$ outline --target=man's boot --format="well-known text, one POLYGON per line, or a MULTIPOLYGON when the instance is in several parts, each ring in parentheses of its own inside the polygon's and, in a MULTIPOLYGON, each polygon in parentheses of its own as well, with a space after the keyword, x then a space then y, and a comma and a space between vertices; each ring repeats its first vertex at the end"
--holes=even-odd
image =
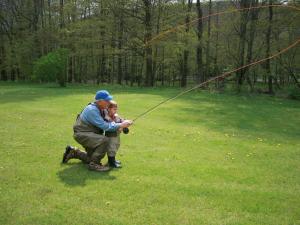
POLYGON ((66 147, 65 154, 64 152, 62 163, 66 163, 71 159, 76 158, 74 159, 79 159, 85 163, 89 163, 89 156, 88 158, 87 153, 83 152, 76 148, 72 146, 67 145, 69 146, 66 147))
POLYGON ((113 168, 122 168, 121 163, 121 162, 115 159, 115 156, 108 156, 108 165, 113 168))
POLYGON ((106 166, 103 166, 100 162, 99 164, 95 162, 91 161, 88 165, 88 169, 93 171, 102 172, 106 172, 110 170, 110 168, 106 166))

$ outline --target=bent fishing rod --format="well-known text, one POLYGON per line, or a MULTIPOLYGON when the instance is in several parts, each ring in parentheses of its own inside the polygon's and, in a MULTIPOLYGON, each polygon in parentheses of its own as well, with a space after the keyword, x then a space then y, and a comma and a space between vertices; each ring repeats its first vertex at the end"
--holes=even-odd
MULTIPOLYGON (((224 79, 233 73, 237 72, 241 70, 255 65, 260 64, 268 60, 275 58, 293 48, 297 46, 300 42, 300 38, 290 45, 274 54, 263 59, 258 60, 248 64, 232 70, 228 72, 225 72, 196 85, 189 89, 183 91, 172 97, 166 99, 150 108, 144 112, 135 117, 132 121, 135 122, 146 115, 155 110, 162 105, 179 97, 190 92, 203 86, 219 79, 224 79)), ((236 9, 222 12, 215 13, 193 20, 190 22, 176 26, 175 27, 161 33, 157 35, 147 42, 145 43, 144 47, 147 47, 156 41, 160 41, 164 36, 172 32, 176 32, 182 27, 188 24, 192 24, 199 20, 203 20, 210 17, 220 15, 242 11, 247 10, 252 10, 261 8, 274 7, 280 7, 292 9, 300 11, 298 7, 286 5, 264 5, 260 6, 236 9)))
POLYGON ((219 79, 223 79, 227 77, 233 73, 254 65, 260 64, 266 61, 274 58, 277 57, 282 54, 295 47, 300 43, 300 37, 299 39, 287 47, 276 53, 270 56, 265 58, 248 64, 224 73, 222 74, 209 79, 199 84, 198 84, 191 88, 183 91, 172 97, 166 99, 154 106, 150 108, 133 119, 133 122, 135 122, 149 113, 153 111, 163 104, 164 104, 177 98, 185 94, 190 92, 203 86, 219 79))

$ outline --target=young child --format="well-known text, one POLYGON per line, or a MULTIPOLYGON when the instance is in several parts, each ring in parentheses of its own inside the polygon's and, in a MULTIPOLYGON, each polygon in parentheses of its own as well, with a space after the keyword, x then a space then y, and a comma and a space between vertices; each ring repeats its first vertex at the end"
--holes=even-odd
MULTIPOLYGON (((108 159, 108 163, 110 167, 119 168, 121 168, 121 162, 115 159, 117 152, 120 146, 120 136, 121 130, 119 130, 115 132, 107 135, 109 137, 108 152, 107 151, 108 159)), ((105 113, 105 119, 109 121, 113 121, 118 123, 122 123, 124 119, 121 118, 117 113, 118 107, 116 102, 111 100, 107 110, 107 113, 105 113)))
POLYGON ((106 116, 106 119, 110 120, 108 121, 113 121, 119 123, 123 122, 123 119, 117 114, 118 106, 116 102, 111 100, 109 105, 108 108, 108 112, 106 116))

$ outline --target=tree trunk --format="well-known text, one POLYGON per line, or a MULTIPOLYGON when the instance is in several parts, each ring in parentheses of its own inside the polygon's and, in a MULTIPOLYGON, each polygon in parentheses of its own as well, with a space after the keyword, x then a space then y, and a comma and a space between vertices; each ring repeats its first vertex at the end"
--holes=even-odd
MULTIPOLYGON (((238 67, 241 67, 245 65, 245 61, 246 37, 247 28, 248 18, 249 11, 247 10, 245 11, 241 11, 241 16, 239 33, 239 37, 238 56, 238 67)), ((244 79, 245 70, 243 68, 236 73, 236 79, 237 91, 239 92, 241 91, 241 87, 243 83, 244 79)), ((242 0, 240 1, 241 5, 241 8, 245 8, 249 7, 249 1, 247 0, 242 0)))
POLYGON ((198 43, 196 56, 197 64, 197 82, 199 83, 204 81, 205 79, 203 71, 202 51, 202 38, 203 28, 203 24, 201 19, 203 15, 200 0, 197 0, 196 6, 197 8, 197 16, 198 20, 197 29, 197 33, 198 43))
MULTIPOLYGON (((256 22, 258 18, 258 10, 256 9, 253 10, 252 9, 250 13, 251 17, 251 21, 249 33, 248 49, 247 54, 247 63, 245 64, 249 64, 252 62, 253 48, 254 41, 256 29, 256 22)), ((249 67, 248 67, 244 69, 245 77, 246 75, 246 80, 250 88, 251 92, 253 92, 253 85, 249 75, 249 67)), ((251 6, 254 7, 258 5, 258 0, 252 0, 251 6)))
MULTIPOLYGON (((188 68, 189 48, 188 50, 187 45, 188 43, 184 43, 186 44, 186 46, 183 53, 183 66, 182 71, 181 82, 180 86, 182 87, 186 87, 187 86, 188 68)), ((190 30, 190 16, 192 5, 192 0, 188 0, 188 8, 185 23, 186 23, 186 27, 185 31, 187 36, 190 30)), ((187 42, 187 39, 184 41, 187 42)))
MULTIPOLYGON (((270 55, 270 42, 272 29, 272 25, 273 11, 272 6, 269 7, 269 15, 268 22, 269 20, 268 28, 266 36, 266 57, 269 57, 270 55)), ((266 62, 266 69, 268 80, 268 93, 270 94, 274 94, 273 85, 273 77, 271 73, 271 67, 269 58, 266 62)), ((272 2, 272 0, 269 0, 269 3, 271 6, 272 2)))
MULTIPOLYGON (((210 44, 211 28, 211 17, 209 17, 208 20, 208 31, 207 35, 208 35, 207 39, 206 56, 206 77, 210 77, 210 44)), ((212 14, 212 2, 213 1, 209 0, 209 12, 208 10, 209 15, 212 14)))
MULTIPOLYGON (((219 40, 219 15, 217 15, 216 18, 216 30, 217 28, 216 35, 215 51, 214 66, 214 73, 217 74, 218 74, 219 70, 218 61, 218 56, 219 40)), ((219 11, 219 2, 215 3, 217 4, 217 14, 219 11)))
POLYGON ((45 25, 44 20, 44 10, 45 12, 44 5, 44 0, 40 0, 40 5, 41 7, 40 11, 41 9, 40 13, 41 17, 41 24, 43 30, 45 25))
POLYGON ((60 0, 60 9, 59 7, 60 11, 60 19, 59 26, 61 30, 64 26, 64 0, 60 0))
POLYGON ((145 33, 144 38, 144 42, 146 46, 145 49, 146 67, 146 71, 145 86, 153 86, 154 84, 154 80, 152 62, 152 45, 147 43, 151 40, 152 36, 151 17, 151 9, 152 3, 151 5, 151 0, 143 0, 145 8, 145 14, 144 23, 146 32, 145 33))
POLYGON ((125 74, 124 72, 125 76, 125 84, 128 85, 128 80, 129 76, 128 71, 128 58, 126 54, 125 55, 124 66, 124 70, 125 74))
POLYGON ((39 17, 40 1, 38 0, 34 0, 33 3, 33 12, 32 27, 33 37, 35 45, 33 49, 32 50, 32 57, 33 61, 40 57, 40 41, 38 35, 38 29, 39 17))
POLYGON ((120 15, 119 27, 118 44, 118 52, 119 50, 118 57, 118 78, 117 83, 121 85, 122 84, 123 76, 122 61, 122 57, 121 53, 122 49, 123 39, 124 21, 124 19, 122 15, 120 15))
POLYGON ((48 23, 50 28, 51 26, 52 23, 51 22, 51 0, 48 0, 48 23))
MULTIPOLYGON (((159 48, 156 46, 155 48, 153 62, 153 79, 156 80, 157 74, 157 59, 159 48)), ((162 7, 161 4, 161 0, 158 0, 158 11, 156 27, 156 35, 158 35, 160 31, 160 27, 161 11, 162 7)))
POLYGON ((130 72, 131 73, 130 80, 130 86, 133 86, 134 81, 136 74, 136 60, 137 60, 135 56, 134 57, 134 53, 132 53, 131 67, 130 72))
MULTIPOLYGON (((100 27, 100 38, 99 36, 100 42, 100 49, 101 47, 100 56, 100 77, 97 79, 100 79, 100 82, 104 82, 106 79, 105 80, 106 70, 106 60, 105 43, 105 39, 106 29, 105 25, 101 24, 100 27)), ((105 13, 103 2, 102 0, 100 3, 100 17, 101 21, 104 21, 105 16, 104 12, 105 13)), ((99 80, 97 80, 98 85, 99 84, 99 80)))
MULTIPOLYGON (((100 76, 101 82, 104 82, 105 81, 106 69, 106 60, 105 47, 104 40, 102 40, 101 49, 102 49, 101 54, 101 63, 100 76)), ((102 33, 102 36, 104 36, 104 30, 102 33)))

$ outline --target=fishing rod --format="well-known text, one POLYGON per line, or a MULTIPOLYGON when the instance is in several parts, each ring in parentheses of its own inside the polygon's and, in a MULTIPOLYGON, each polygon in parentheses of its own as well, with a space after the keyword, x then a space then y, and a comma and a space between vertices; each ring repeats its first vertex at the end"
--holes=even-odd
MULTIPOLYGON (((196 85, 189 89, 183 91, 172 97, 166 99, 150 108, 133 119, 133 122, 135 122, 146 115, 155 110, 160 106, 181 96, 214 81, 219 79, 223 79, 235 72, 237 72, 248 67, 256 65, 279 56, 280 55, 297 46, 300 42, 300 38, 299 38, 295 42, 285 48, 274 54, 270 56, 263 59, 258 60, 248 64, 232 70, 228 72, 225 72, 221 74, 207 80, 201 83, 196 85)), ((156 40, 159 40, 168 33, 176 31, 178 28, 184 26, 188 24, 191 24, 199 20, 201 20, 214 16, 219 15, 236 12, 247 10, 251 10, 256 9, 270 7, 283 7, 293 9, 300 11, 300 9, 294 6, 272 5, 263 5, 265 6, 260 6, 245 8, 238 9, 211 14, 191 21, 192 22, 185 23, 163 32, 159 34, 147 42, 146 41, 145 47, 146 47, 150 44, 156 40)))
POLYGON ((135 121, 144 116, 158 108, 159 106, 175 99, 185 94, 203 86, 209 83, 219 79, 223 79, 235 72, 239 71, 248 67, 256 65, 279 56, 280 55, 286 52, 292 48, 296 46, 300 43, 300 37, 299 39, 287 47, 278 52, 277 53, 265 58, 248 64, 232 70, 228 72, 226 72, 222 74, 209 79, 208 80, 196 85, 193 87, 187 90, 185 90, 172 97, 169 98, 150 108, 146 111, 142 113, 132 120, 135 121))

